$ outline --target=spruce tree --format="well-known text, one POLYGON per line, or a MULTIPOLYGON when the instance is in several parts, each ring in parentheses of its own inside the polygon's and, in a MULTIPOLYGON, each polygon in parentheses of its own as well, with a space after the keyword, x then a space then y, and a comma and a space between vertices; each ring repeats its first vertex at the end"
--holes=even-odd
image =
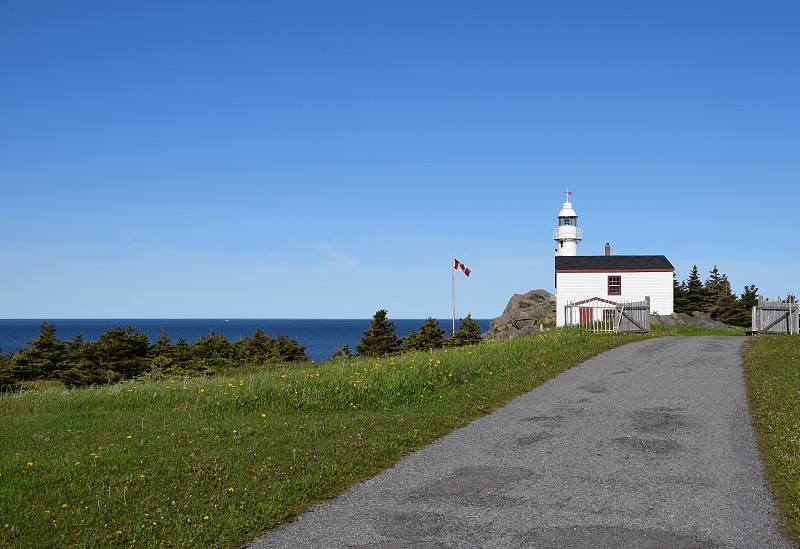
POLYGON ((695 264, 690 273, 689 277, 685 283, 685 292, 686 300, 684 305, 685 309, 677 312, 688 312, 701 311, 705 310, 703 299, 703 284, 700 278, 697 266, 695 264))
POLYGON ((420 328, 419 332, 413 331, 405 338, 404 349, 409 350, 427 350, 441 348, 445 343, 445 330, 441 329, 437 320, 429 316, 420 328))
POLYGON ((758 301, 757 293, 759 289, 754 285, 750 285, 745 287, 743 292, 737 302, 734 310, 723 321, 730 325, 746 327, 750 326, 752 321, 752 308, 757 305, 758 301))
POLYGON ((387 319, 387 311, 383 309, 376 312, 371 323, 369 328, 362 333, 364 334, 356 348, 356 353, 363 356, 380 357, 389 354, 396 353, 400 351, 402 347, 402 339, 397 336, 396 331, 396 325, 387 319))
POLYGON ((716 265, 715 265, 704 285, 705 311, 708 312, 713 319, 730 324, 731 319, 737 315, 737 310, 739 306, 736 296, 732 292, 730 283, 725 274, 720 273, 716 265))
POLYGON ((673 276, 673 310, 676 312, 688 312, 688 304, 689 302, 687 292, 686 283, 678 283, 677 279, 673 276))
POLYGON ((54 378, 58 372, 67 366, 67 344, 55 336, 56 329, 54 325, 42 322, 38 336, 28 342, 31 347, 23 347, 11 360, 11 372, 18 381, 54 378))
POLYGON ((473 320, 469 314, 463 319, 461 319, 461 323, 458 329, 447 341, 448 346, 462 346, 476 344, 481 342, 480 333, 481 335, 481 328, 477 321, 473 320))

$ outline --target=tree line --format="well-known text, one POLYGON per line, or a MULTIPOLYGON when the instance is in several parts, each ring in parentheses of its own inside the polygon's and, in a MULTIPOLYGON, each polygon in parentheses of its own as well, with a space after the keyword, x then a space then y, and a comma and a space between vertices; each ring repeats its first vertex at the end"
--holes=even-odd
MULTIPOLYGON (((413 351, 418 350, 425 351, 447 347, 455 347, 475 344, 480 342, 481 327, 469 314, 460 321, 460 326, 449 338, 445 338, 446 331, 440 328, 439 323, 435 318, 428 317, 419 330, 412 330, 404 339, 397 336, 396 325, 387 318, 388 312, 383 309, 376 312, 368 329, 364 332, 360 342, 356 347, 356 353, 362 356, 379 357, 399 353, 403 351, 413 351)), ((334 351, 334 357, 348 356, 352 353, 347 344, 334 351)))
POLYGON ((44 322, 41 326, 39 335, 17 353, 0 354, 0 388, 15 389, 21 382, 41 380, 57 380, 69 387, 76 387, 112 383, 140 377, 193 376, 211 375, 225 368, 234 368, 248 365, 308 360, 304 347, 286 336, 271 338, 263 331, 257 328, 250 337, 230 341, 223 335, 212 332, 192 343, 180 338, 174 342, 163 332, 151 346, 148 334, 136 332, 132 326, 112 328, 102 333, 95 342, 86 342, 81 334, 70 340, 64 341, 55 336, 55 325, 44 322))
MULTIPOLYGON (((152 345, 147 334, 136 332, 132 326, 113 328, 103 332, 94 343, 85 341, 82 334, 66 341, 57 338, 55 325, 43 321, 39 334, 17 353, 0 354, 0 390, 15 390, 24 382, 43 380, 57 380, 69 388, 112 383, 135 378, 159 378, 177 376, 210 376, 224 369, 278 363, 308 361, 304 346, 283 334, 271 339, 262 329, 256 328, 251 336, 230 341, 224 335, 211 332, 191 344, 181 337, 173 343, 163 331, 152 345)), ((379 310, 356 347, 357 355, 376 357, 408 350, 431 349, 472 344, 480 341, 481 327, 469 315, 462 320, 460 328, 448 339, 434 318, 428 318, 418 331, 413 331, 405 338, 398 338, 395 324, 387 319, 387 310, 379 310)), ((334 356, 351 356, 349 345, 344 345, 334 352, 334 356)))
POLYGON ((712 319, 734 326, 751 326, 752 308, 758 301, 758 288, 754 285, 745 286, 744 291, 738 296, 733 293, 730 282, 725 274, 720 273, 716 265, 712 268, 705 282, 701 280, 697 266, 694 265, 687 279, 680 283, 674 280, 674 311, 684 313, 701 312, 708 313, 712 319))

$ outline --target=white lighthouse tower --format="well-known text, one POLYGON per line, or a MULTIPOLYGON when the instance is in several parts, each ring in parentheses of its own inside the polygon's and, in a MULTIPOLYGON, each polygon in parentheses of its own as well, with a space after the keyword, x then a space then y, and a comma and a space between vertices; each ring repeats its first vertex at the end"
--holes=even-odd
POLYGON ((561 210, 558 215, 558 227, 553 230, 553 238, 558 244, 555 251, 556 256, 578 256, 578 244, 582 239, 582 228, 577 228, 577 215, 569 199, 573 196, 570 191, 566 191, 563 196, 567 199, 563 204, 561 210))

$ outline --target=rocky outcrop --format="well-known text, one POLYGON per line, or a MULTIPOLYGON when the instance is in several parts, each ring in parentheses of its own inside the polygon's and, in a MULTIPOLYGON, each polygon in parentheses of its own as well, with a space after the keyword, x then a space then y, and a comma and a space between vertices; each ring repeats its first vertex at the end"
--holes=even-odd
POLYGON ((719 321, 715 320, 707 313, 696 311, 692 313, 673 313, 670 315, 651 315, 651 325, 661 325, 669 327, 688 326, 697 326, 703 328, 723 329, 729 326, 719 321))
POLYGON ((529 291, 524 294, 514 294, 509 301, 502 315, 492 320, 488 331, 483 333, 481 337, 488 340, 507 339, 539 331, 541 325, 554 325, 556 321, 556 297, 543 289, 529 291))

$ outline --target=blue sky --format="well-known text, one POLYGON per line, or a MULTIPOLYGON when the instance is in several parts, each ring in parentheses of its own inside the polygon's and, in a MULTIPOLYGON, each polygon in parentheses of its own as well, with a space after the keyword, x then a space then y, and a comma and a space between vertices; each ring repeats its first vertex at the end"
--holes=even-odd
POLYGON ((800 2, 644 2, 300 1, 286 2, 6 2, 0 9, 0 318, 136 318, 231 317, 260 318, 367 318, 384 307, 394 319, 451 316, 451 252, 473 271, 469 279, 456 272, 456 316, 498 317, 512 294, 539 288, 554 291, 552 233, 567 187, 585 233, 580 255, 600 255, 607 240, 616 254, 665 254, 683 281, 695 263, 704 278, 716 263, 738 292, 752 282, 771 298, 800 292, 798 213, 800 158, 800 41, 797 36, 800 2))

